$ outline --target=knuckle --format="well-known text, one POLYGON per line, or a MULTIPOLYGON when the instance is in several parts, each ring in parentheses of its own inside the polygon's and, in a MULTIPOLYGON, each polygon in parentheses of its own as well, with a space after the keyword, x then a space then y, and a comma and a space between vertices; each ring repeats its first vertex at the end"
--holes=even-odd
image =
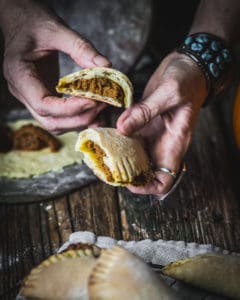
POLYGON ((49 116, 49 112, 45 111, 47 110, 40 105, 38 104, 33 104, 33 108, 34 110, 37 114, 38 115, 42 117, 44 117, 49 116))
POLYGON ((77 55, 81 55, 86 52, 92 49, 92 45, 91 44, 88 40, 84 38, 78 38, 80 37, 76 38, 74 45, 75 53, 77 55))
POLYGON ((186 120, 182 120, 179 124, 178 128, 175 129, 175 134, 177 141, 175 142, 181 142, 181 144, 184 140, 185 142, 191 140, 192 134, 191 127, 188 121, 186 120))
POLYGON ((148 105, 144 103, 140 103, 137 107, 137 117, 143 120, 141 121, 145 124, 149 123, 152 118, 152 115, 151 110, 148 106, 148 105))
POLYGON ((95 117, 95 115, 89 114, 85 117, 84 117, 81 123, 82 124, 78 124, 82 126, 87 126, 91 124, 93 121, 95 117))
POLYGON ((57 132, 59 132, 59 129, 57 125, 53 122, 52 123, 50 119, 46 119, 44 120, 45 119, 41 120, 41 123, 44 128, 49 132, 53 133, 54 135, 57 132))

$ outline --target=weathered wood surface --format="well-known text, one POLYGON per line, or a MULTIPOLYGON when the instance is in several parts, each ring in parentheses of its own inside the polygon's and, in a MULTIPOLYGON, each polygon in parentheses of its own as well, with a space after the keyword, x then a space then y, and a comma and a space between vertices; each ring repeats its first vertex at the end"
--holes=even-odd
MULTIPOLYGON (((22 278, 28 273, 31 268, 48 256, 56 252, 59 246, 67 240, 70 233, 79 230, 88 230, 100 235, 110 236, 117 239, 136 240, 149 238, 153 239, 182 240, 190 242, 209 243, 234 251, 240 251, 240 231, 239 204, 231 186, 231 166, 223 136, 216 117, 213 110, 209 109, 202 113, 194 138, 193 143, 186 158, 188 166, 188 171, 180 186, 163 205, 151 203, 155 200, 150 197, 132 195, 124 189, 117 189, 98 182, 59 198, 43 202, 21 205, 0 205, 0 255, 1 265, 0 278, 0 299, 14 299, 22 278)), ((205 293, 199 291, 195 299, 207 299, 205 293)), ((196 291, 191 294, 196 295, 196 291)))
POLYGON ((89 230, 95 232, 99 235, 106 235, 121 239, 121 235, 118 211, 118 206, 115 189, 98 182, 66 196, 53 200, 29 204, 19 205, 0 205, 0 289, 0 299, 14 299, 20 283, 23 278, 30 270, 34 266, 41 262, 43 259, 56 252, 61 245, 68 239, 70 233, 79 230, 89 230))
POLYGON ((153 196, 135 196, 124 189, 120 189, 120 206, 123 225, 123 235, 125 239, 151 239, 182 240, 190 242, 209 243, 234 251, 240 251, 240 211, 238 197, 233 191, 232 183, 234 174, 232 165, 233 163, 230 158, 227 145, 224 141, 224 137, 213 107, 202 111, 194 137, 193 142, 186 157, 186 161, 188 170, 180 186, 162 205, 158 203, 151 207, 151 203, 155 200, 153 196))

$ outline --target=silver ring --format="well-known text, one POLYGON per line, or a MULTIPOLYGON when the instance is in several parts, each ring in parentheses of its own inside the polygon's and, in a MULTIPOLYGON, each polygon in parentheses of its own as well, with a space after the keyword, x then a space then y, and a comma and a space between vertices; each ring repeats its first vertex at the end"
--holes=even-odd
MULTIPOLYGON (((177 173, 173 184, 169 191, 165 194, 160 197, 162 198, 157 198, 162 201, 163 200, 167 197, 176 189, 185 173, 186 173, 187 169, 185 162, 182 162, 182 164, 179 172, 177 173)), ((159 171, 162 168, 158 168, 159 171)), ((167 172, 166 172, 166 173, 170 174, 167 172)))
POLYGON ((177 176, 177 172, 164 167, 159 167, 154 170, 156 171, 160 171, 168 174, 174 178, 174 180, 177 176))

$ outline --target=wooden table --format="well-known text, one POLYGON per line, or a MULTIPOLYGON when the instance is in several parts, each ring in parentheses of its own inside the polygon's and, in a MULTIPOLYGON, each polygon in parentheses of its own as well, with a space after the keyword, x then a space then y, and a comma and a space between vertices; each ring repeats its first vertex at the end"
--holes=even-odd
POLYGON ((217 118, 211 109, 206 109, 202 113, 192 144, 186 158, 188 169, 187 173, 178 189, 162 205, 158 203, 152 206, 148 205, 153 199, 149 196, 141 196, 132 194, 123 188, 115 188, 100 182, 96 182, 57 198, 41 202, 26 204, 0 204, 0 218, 1 222, 0 231, 0 264, 1 268, 0 277, 0 299, 13 299, 16 293, 21 280, 31 268, 48 256, 56 252, 59 247, 68 239, 70 233, 81 230, 91 231, 98 235, 110 236, 116 239, 134 240, 147 239, 183 240, 188 242, 209 243, 234 251, 240 251, 240 212, 238 199, 233 189, 230 168, 231 164, 223 135, 217 118))
POLYGON ((30 269, 48 256, 56 252, 61 245, 68 239, 70 233, 81 230, 91 231, 98 235, 110 236, 116 239, 134 240, 149 239, 182 240, 187 242, 208 243, 233 251, 240 251, 240 224, 239 191, 236 184, 236 162, 231 159, 228 140, 222 129, 222 120, 216 105, 205 109, 201 113, 192 144, 186 156, 188 170, 179 187, 163 204, 157 203, 151 205, 154 201, 154 197, 135 195, 122 188, 115 188, 98 181, 54 199, 27 204, 0 204, 0 299, 14 299, 19 287, 20 282, 30 269))

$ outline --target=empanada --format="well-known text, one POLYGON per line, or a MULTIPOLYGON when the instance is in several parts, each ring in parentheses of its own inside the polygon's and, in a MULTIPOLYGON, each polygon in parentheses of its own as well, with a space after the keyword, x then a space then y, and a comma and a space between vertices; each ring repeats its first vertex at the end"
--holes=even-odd
POLYGON ((19 295, 20 299, 57 300, 89 300, 87 286, 88 282, 88 278, 97 261, 100 254, 100 248, 98 252, 89 247, 85 249, 75 250, 70 250, 63 253, 51 256, 35 268, 31 270, 30 274, 24 279, 19 295))
POLYGON ((164 267, 162 271, 164 274, 192 285, 224 296, 231 297, 235 299, 240 299, 240 257, 236 256, 228 255, 224 255, 212 253, 195 256, 191 258, 180 260, 172 263, 164 267))
POLYGON ((89 298, 92 300, 169 300, 180 300, 181 298, 158 276, 154 272, 143 260, 125 249, 118 246, 108 249, 101 255, 91 273, 88 282, 89 298))
POLYGON ((141 143, 137 137, 129 137, 121 135, 115 128, 90 128, 80 132, 75 148, 75 150, 83 153, 83 160, 93 171, 100 179, 109 184, 115 186, 122 186, 130 184, 135 185, 144 185, 152 179, 153 174, 151 170, 149 159, 141 143))
POLYGON ((60 79, 56 88, 58 92, 75 96, 83 97, 88 98, 99 101, 105 102, 111 105, 119 107, 128 107, 132 104, 133 94, 133 88, 131 83, 127 76, 117 70, 111 68, 101 67, 95 67, 86 69, 67 75, 60 79))

